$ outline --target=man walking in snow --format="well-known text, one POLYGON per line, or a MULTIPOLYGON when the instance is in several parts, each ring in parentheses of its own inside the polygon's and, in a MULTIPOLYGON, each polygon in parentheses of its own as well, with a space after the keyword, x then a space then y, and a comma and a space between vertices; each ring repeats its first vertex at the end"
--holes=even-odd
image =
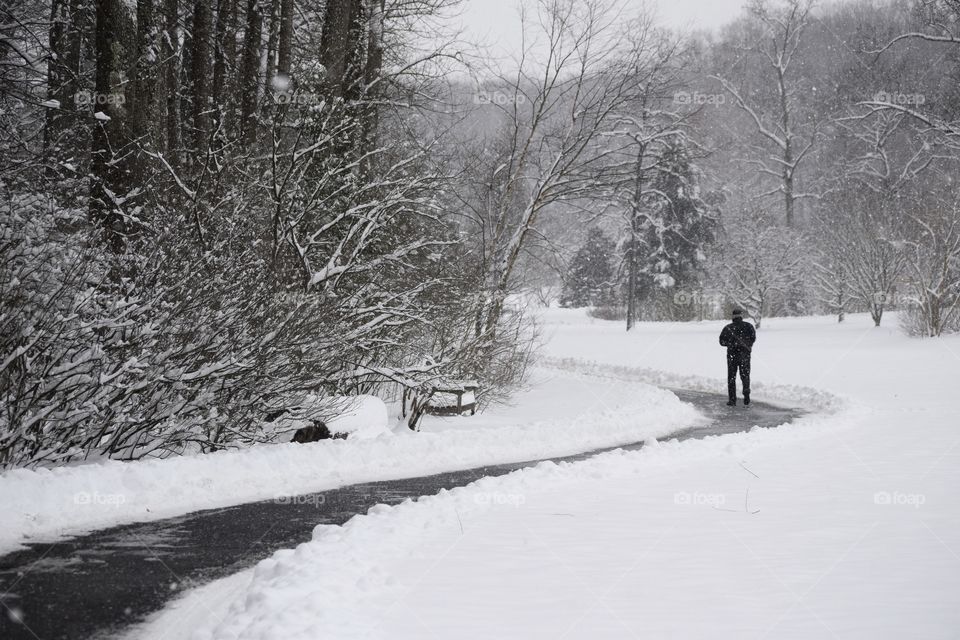
POLYGON ((743 312, 739 309, 734 309, 732 316, 732 322, 724 327, 719 338, 720 345, 727 348, 727 356, 728 406, 736 406, 736 376, 739 369, 745 406, 750 404, 750 363, 752 347, 756 339, 756 331, 752 324, 743 320, 743 312))

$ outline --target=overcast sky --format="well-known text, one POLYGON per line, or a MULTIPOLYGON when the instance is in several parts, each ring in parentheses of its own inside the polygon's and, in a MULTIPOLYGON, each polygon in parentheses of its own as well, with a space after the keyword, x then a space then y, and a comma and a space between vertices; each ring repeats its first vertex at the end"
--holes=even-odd
MULTIPOLYGON (((517 7, 519 2, 532 0, 467 0, 462 19, 468 38, 485 41, 500 54, 515 52, 519 47, 519 24, 517 7)), ((653 6, 663 25, 676 28, 713 29, 728 22, 740 13, 747 0, 647 0, 648 6, 653 6)), ((643 0, 627 0, 639 8, 644 4, 643 0)))

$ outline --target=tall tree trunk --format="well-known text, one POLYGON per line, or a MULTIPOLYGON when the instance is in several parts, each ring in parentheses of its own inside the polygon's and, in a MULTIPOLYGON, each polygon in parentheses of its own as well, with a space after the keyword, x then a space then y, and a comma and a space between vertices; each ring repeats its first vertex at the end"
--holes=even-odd
POLYGON ((192 23, 191 76, 190 84, 192 92, 191 99, 193 136, 192 147, 195 154, 205 153, 210 128, 209 124, 210 68, 211 19, 210 0, 195 0, 192 23))
POLYGON ((364 74, 365 91, 369 91, 381 75, 384 55, 384 40, 385 0, 368 0, 367 15, 367 55, 364 74))
POLYGON ((166 109, 166 153, 171 164, 177 166, 179 159, 179 154, 182 149, 182 134, 180 112, 180 84, 179 80, 180 62, 179 29, 179 0, 166 0, 166 26, 164 39, 166 109))
POLYGON ((270 0, 270 8, 266 63, 264 74, 264 84, 266 93, 270 93, 275 90, 274 79, 277 68, 277 54, 279 39, 281 12, 280 0, 270 0))
POLYGON ((259 84, 258 79, 260 63, 263 18, 262 11, 258 0, 248 0, 246 15, 246 24, 244 42, 243 62, 238 86, 241 96, 241 130, 245 139, 250 143, 255 139, 257 126, 256 117, 256 108, 258 101, 259 84))
POLYGON ((121 208, 125 202, 130 170, 130 149, 124 138, 124 122, 125 110, 123 105, 122 78, 127 56, 125 44, 129 35, 124 32, 130 22, 123 13, 127 10, 121 0, 97 0, 96 9, 95 48, 96 57, 95 86, 97 124, 94 128, 91 161, 91 193, 89 209, 91 219, 102 226, 109 244, 114 252, 121 253, 125 250, 128 228, 126 219, 121 208))
POLYGON ((629 223, 629 230, 630 236, 627 257, 628 263, 627 308, 626 331, 631 330, 635 324, 638 316, 637 288, 639 279, 640 211, 642 200, 644 175, 643 164, 647 145, 641 144, 638 149, 635 172, 634 192, 631 201, 631 207, 629 223))
POLYGON ((364 28, 363 21, 363 0, 328 0, 326 4, 320 46, 320 60, 327 72, 327 90, 332 97, 349 99, 359 99, 363 69, 360 63, 361 45, 364 28))
POLYGON ((794 223, 795 198, 794 193, 794 179, 795 165, 793 151, 793 135, 791 129, 790 111, 788 102, 786 80, 782 70, 778 68, 778 85, 781 115, 781 126, 783 133, 783 160, 782 177, 784 193, 785 222, 788 227, 792 227, 794 223))
POLYGON ((67 47, 66 34, 70 30, 68 4, 67 0, 53 0, 51 7, 49 39, 49 47, 53 55, 47 65, 47 92, 48 98, 59 102, 58 107, 47 109, 44 133, 44 147, 51 161, 56 157, 59 139, 65 127, 66 111, 71 100, 64 100, 64 85, 68 82, 69 70, 64 68, 65 52, 67 47))
POLYGON ((47 159, 47 175, 55 180, 61 177, 57 162, 71 160, 76 167, 85 164, 65 154, 76 153, 81 154, 85 144, 84 128, 76 113, 80 90, 82 31, 89 28, 88 7, 85 0, 54 0, 51 7, 51 25, 49 39, 49 48, 53 55, 48 63, 47 72, 47 97, 58 102, 58 107, 47 109, 44 131, 44 148, 47 159))
POLYGON ((284 76, 289 80, 292 64, 293 22, 293 16, 295 7, 293 0, 281 0, 280 9, 280 21, 278 51, 277 68, 277 73, 284 76))
POLYGON ((221 128, 224 135, 228 138, 232 137, 231 133, 232 124, 235 119, 231 115, 236 105, 234 98, 233 83, 229 80, 236 71, 237 0, 219 0, 217 11, 216 40, 211 98, 214 109, 214 128, 221 128))
MULTIPOLYGON (((366 154, 376 147, 379 122, 379 106, 376 98, 382 93, 378 83, 382 73, 384 50, 383 34, 384 28, 385 0, 368 0, 367 17, 367 56, 364 67, 363 88, 364 104, 361 105, 362 113, 361 153, 366 154)), ((367 156, 361 171, 368 176, 373 170, 371 165, 373 154, 367 156)))
POLYGON ((155 71, 159 53, 156 47, 156 39, 154 13, 154 0, 137 0, 137 46, 133 82, 133 89, 131 93, 130 110, 132 135, 137 142, 146 147, 151 146, 148 139, 154 119, 153 106, 156 78, 155 71))

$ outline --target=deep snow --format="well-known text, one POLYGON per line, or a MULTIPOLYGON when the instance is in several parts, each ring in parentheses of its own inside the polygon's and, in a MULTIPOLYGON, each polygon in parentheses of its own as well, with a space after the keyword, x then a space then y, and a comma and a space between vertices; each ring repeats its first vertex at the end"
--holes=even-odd
MULTIPOLYGON (((187 595, 136 635, 154 639, 179 628, 200 638, 505 637, 955 638, 960 625, 960 515, 956 383, 960 369, 960 339, 913 341, 857 315, 840 327, 827 318, 770 320, 759 336, 754 368, 766 394, 786 398, 796 393, 822 410, 789 427, 682 443, 653 443, 637 453, 611 452, 580 463, 540 466, 392 508, 378 508, 339 527, 318 527, 311 542, 276 554, 256 568, 187 595), (814 385, 846 397, 804 392, 793 385, 814 385)), ((607 364, 565 364, 613 380, 682 376, 690 385, 707 384, 700 376, 723 375, 722 350, 714 347, 720 323, 642 325, 629 337, 614 323, 592 321, 574 312, 550 313, 554 333, 548 347, 555 358, 589 357, 607 364)))

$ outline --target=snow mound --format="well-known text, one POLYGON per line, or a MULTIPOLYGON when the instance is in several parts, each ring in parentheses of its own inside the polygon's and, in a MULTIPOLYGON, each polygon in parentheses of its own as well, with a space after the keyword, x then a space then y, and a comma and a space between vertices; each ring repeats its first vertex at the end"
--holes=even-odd
POLYGON ((386 405, 379 397, 371 395, 362 395, 342 398, 345 404, 344 412, 328 421, 327 425, 331 433, 347 433, 351 438, 360 439, 366 439, 393 434, 389 427, 389 415, 386 405))

